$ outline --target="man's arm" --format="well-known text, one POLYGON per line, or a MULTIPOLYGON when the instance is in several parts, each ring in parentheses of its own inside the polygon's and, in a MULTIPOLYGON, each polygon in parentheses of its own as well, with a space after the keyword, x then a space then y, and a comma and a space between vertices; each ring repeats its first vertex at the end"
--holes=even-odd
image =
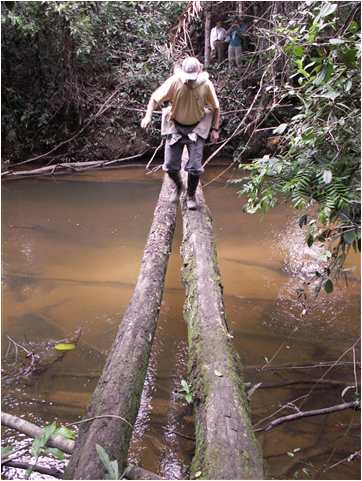
POLYGON ((152 95, 151 97, 148 104, 146 113, 144 117, 141 122, 141 127, 145 129, 149 126, 151 122, 152 116, 153 111, 155 110, 158 104, 157 103, 153 98, 152 95))
POLYGON ((211 142, 214 143, 218 141, 219 137, 220 119, 221 121, 220 105, 216 93, 214 86, 210 80, 209 82, 209 91, 208 95, 207 102, 213 112, 213 117, 211 130, 210 137, 211 142))
POLYGON ((145 129, 148 127, 151 122, 153 112, 163 101, 170 100, 172 96, 172 90, 174 82, 174 77, 171 77, 163 83, 157 90, 153 92, 149 101, 145 115, 141 122, 141 127, 145 129))
POLYGON ((220 108, 216 108, 213 113, 213 118, 210 139, 212 143, 216 143, 219 139, 219 132, 221 115, 220 114, 220 108))

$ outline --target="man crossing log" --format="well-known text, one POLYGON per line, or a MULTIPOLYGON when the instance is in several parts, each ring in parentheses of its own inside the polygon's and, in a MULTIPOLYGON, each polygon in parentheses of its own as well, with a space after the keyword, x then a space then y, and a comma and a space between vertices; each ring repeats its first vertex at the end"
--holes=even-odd
POLYGON ((146 114, 141 122, 141 128, 147 128, 151 122, 152 114, 158 104, 168 101, 170 105, 162 110, 162 116, 161 135, 166 137, 165 154, 163 168, 175 183, 174 198, 175 203, 182 189, 180 174, 182 152, 186 144, 190 157, 184 169, 188 172, 187 189, 187 203, 188 209, 195 210, 197 207, 195 195, 200 176, 203 172, 202 164, 204 145, 211 131, 210 137, 212 142, 217 142, 219 136, 220 114, 220 108, 213 84, 209 79, 207 72, 203 72, 201 63, 194 57, 186 57, 182 63, 182 68, 175 68, 175 73, 160 86, 152 95, 148 105, 146 114))

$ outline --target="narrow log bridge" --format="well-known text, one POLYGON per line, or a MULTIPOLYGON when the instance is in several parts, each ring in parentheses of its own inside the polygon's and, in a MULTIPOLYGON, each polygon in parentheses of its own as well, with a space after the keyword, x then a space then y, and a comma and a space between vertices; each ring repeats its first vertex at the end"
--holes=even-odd
MULTIPOLYGON (((184 316, 188 324, 190 380, 194 396, 196 435, 196 447, 191 469, 192 478, 201 479, 263 479, 263 461, 251 426, 239 359, 232 346, 225 317, 222 290, 210 215, 200 185, 197 191, 198 211, 189 211, 186 206, 185 193, 181 195, 180 203, 183 216, 184 235, 181 251, 184 264, 182 276, 186 291, 186 301, 184 307, 184 316)), ((126 467, 128 448, 138 410, 162 296, 164 280, 176 221, 176 205, 168 200, 173 187, 169 178, 165 176, 142 262, 141 271, 131 300, 122 322, 77 438, 73 454, 65 474, 65 479, 104 479, 105 473, 103 466, 96 453, 95 447, 97 443, 105 448, 110 458, 118 460, 120 472, 126 467)), ((186 173, 182 179, 186 186, 186 173)))
POLYGON ((81 424, 72 457, 67 467, 65 475, 65 479, 105 479, 105 470, 96 452, 96 444, 101 445, 107 452, 110 458, 118 460, 120 473, 126 467, 128 448, 139 407, 153 339, 161 303, 165 276, 176 222, 177 204, 168 202, 173 186, 172 180, 165 176, 144 253, 140 272, 133 295, 124 316, 101 376, 91 400, 85 419, 94 418, 81 424))
MULTIPOLYGON (((185 197, 180 198, 183 217, 183 241, 181 249, 183 260, 182 278, 186 289, 186 300, 184 306, 184 317, 188 324, 189 368, 194 400, 196 443, 196 449, 191 468, 192 476, 198 479, 263 479, 263 461, 252 429, 242 377, 240 360, 232 345, 225 315, 221 280, 212 228, 212 220, 199 185, 196 194, 198 208, 195 212, 187 209, 185 197)), ((183 175, 184 184, 187 174, 183 175)))

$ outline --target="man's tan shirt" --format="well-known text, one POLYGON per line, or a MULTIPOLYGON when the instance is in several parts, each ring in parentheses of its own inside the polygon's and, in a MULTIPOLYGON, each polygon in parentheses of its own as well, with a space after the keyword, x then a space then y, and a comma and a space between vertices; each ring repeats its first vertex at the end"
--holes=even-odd
POLYGON ((159 104, 165 101, 171 101, 171 110, 170 115, 172 120, 184 125, 193 125, 199 122, 209 110, 214 111, 219 109, 219 104, 215 90, 206 72, 202 72, 191 88, 185 85, 181 78, 177 73, 164 82, 152 95, 153 100, 159 104))

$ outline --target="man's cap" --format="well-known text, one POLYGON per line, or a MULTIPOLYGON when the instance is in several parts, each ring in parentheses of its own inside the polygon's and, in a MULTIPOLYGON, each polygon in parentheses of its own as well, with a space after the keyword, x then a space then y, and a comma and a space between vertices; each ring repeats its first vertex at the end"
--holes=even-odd
POLYGON ((201 65, 198 59, 194 57, 188 57, 183 60, 182 65, 182 69, 184 80, 196 80, 201 70, 201 65))

